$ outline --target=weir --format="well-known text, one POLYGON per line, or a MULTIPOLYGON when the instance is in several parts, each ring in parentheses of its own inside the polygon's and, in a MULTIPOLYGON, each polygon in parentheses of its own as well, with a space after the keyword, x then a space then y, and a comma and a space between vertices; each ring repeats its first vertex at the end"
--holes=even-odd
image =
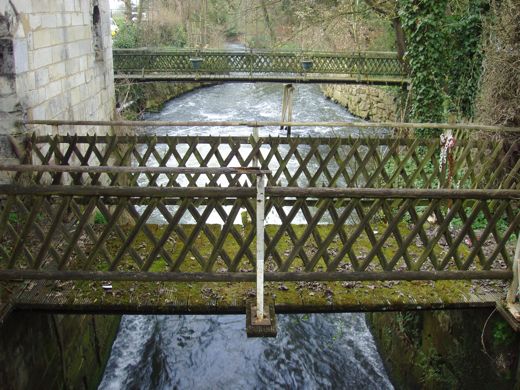
POLYGON ((15 308, 72 312, 244 313, 246 301, 258 295, 259 282, 265 289, 265 298, 283 312, 305 311, 384 310, 480 307, 494 305, 505 298, 507 281, 513 279, 514 249, 519 228, 520 161, 512 159, 516 144, 475 137, 474 131, 495 132, 503 129, 473 125, 423 124, 220 122, 221 127, 308 126, 418 128, 451 128, 457 135, 457 143, 446 149, 437 139, 389 136, 376 138, 332 137, 260 137, 60 135, 60 126, 201 126, 205 123, 163 122, 99 122, 35 121, 26 125, 54 127, 54 135, 31 135, 18 148, 22 164, 1 166, 3 172, 15 172, 13 184, 1 185, 0 244, 0 279, 5 280, 41 280, 26 284, 12 301, 15 308), (266 176, 264 225, 258 214, 258 176, 266 176), (265 253, 265 266, 255 271, 259 254, 265 253), (314 291, 314 284, 326 283, 325 291, 314 291))

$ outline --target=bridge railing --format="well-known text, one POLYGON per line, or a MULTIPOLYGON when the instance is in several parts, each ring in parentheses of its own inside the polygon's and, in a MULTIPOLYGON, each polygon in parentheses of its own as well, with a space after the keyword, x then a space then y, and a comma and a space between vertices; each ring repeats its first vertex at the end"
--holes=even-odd
MULTIPOLYGON (((57 135, 28 137, 21 165, 0 167, 4 171, 16 172, 13 184, 0 185, 0 279, 24 278, 47 279, 242 281, 255 279, 257 223, 257 174, 266 175, 264 240, 266 280, 502 279, 512 277, 513 247, 520 228, 520 183, 514 142, 476 141, 464 136, 448 149, 436 141, 386 137, 380 140, 357 138, 306 138, 232 137, 86 136, 57 135)), ((102 122, 79 122, 74 125, 114 125, 102 122)), ((464 129, 464 125, 438 125, 445 128, 464 129)), ((46 121, 46 125, 59 126, 71 123, 46 121)), ((429 125, 399 124, 402 128, 429 125)), ((235 126, 263 126, 257 122, 235 126)), ((348 124, 361 127, 378 126, 366 124, 348 124)), ((166 123, 148 123, 144 125, 162 126, 166 123)), ((480 126, 479 130, 497 130, 480 126)))
POLYGON ((114 69, 115 74, 151 72, 180 74, 203 73, 259 73, 332 74, 378 76, 406 76, 404 69, 396 54, 387 52, 369 52, 347 53, 315 52, 254 51, 233 51, 177 49, 171 50, 155 48, 151 49, 113 49, 114 69))
MULTIPOLYGON (((438 139, 400 138, 392 136, 376 138, 344 137, 261 137, 257 140, 250 137, 170 136, 102 136, 51 135, 32 137, 30 142, 33 151, 32 160, 34 165, 93 166, 172 167, 248 167, 257 156, 262 168, 273 172, 268 178, 268 186, 304 187, 399 188, 518 189, 520 184, 520 160, 514 158, 520 140, 510 142, 502 140, 483 142, 479 139, 461 139, 450 149, 449 154, 442 158, 443 148, 438 139)), ((84 172, 36 172, 34 181, 41 184, 58 183, 93 184, 105 183, 113 185, 126 183, 133 186, 250 186, 254 184, 252 179, 229 172, 216 173, 211 171, 185 173, 179 170, 156 172, 151 169, 128 171, 97 171, 93 168, 84 172)))
MULTIPOLYGON (((189 188, 77 186, 0 185, 1 208, 0 219, 0 279, 24 278, 51 279, 240 281, 255 280, 256 188, 189 188)), ((511 277, 514 238, 520 227, 520 213, 517 204, 520 194, 519 190, 429 190, 266 187, 265 254, 267 280, 501 279, 511 277)))

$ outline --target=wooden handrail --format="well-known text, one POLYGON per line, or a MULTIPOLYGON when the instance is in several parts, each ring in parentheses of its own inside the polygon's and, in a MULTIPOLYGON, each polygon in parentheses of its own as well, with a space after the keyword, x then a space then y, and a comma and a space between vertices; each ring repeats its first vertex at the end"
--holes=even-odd
MULTIPOLYGON (((256 189, 251 187, 150 187, 108 186, 58 185, 32 185, 6 184, 0 186, 0 194, 9 195, 64 196, 105 196, 128 197, 215 197, 219 198, 232 197, 251 197, 256 196, 256 189)), ((266 191, 266 196, 278 197, 292 197, 318 199, 323 198, 343 198, 348 199, 352 198, 359 199, 363 198, 376 199, 463 199, 478 200, 495 199, 520 200, 520 190, 492 189, 419 189, 385 188, 325 188, 275 187, 267 186, 266 191)))
POLYGON ((338 127, 353 128, 395 128, 418 129, 426 128, 435 129, 472 130, 495 132, 520 132, 520 127, 509 127, 467 123, 420 123, 396 122, 302 122, 260 121, 103 121, 71 120, 28 120, 18 122, 17 125, 39 125, 62 126, 97 126, 130 127, 134 126, 153 127, 160 127, 164 126, 177 127, 191 127, 195 126, 206 127, 271 127, 279 126, 304 127, 323 127, 334 128, 338 127))
POLYGON ((137 166, 79 166, 57 165, 26 165, 0 164, 0 171, 23 172, 48 172, 52 173, 56 172, 85 173, 135 173, 170 174, 214 174, 218 175, 231 174, 258 175, 263 174, 270 174, 271 171, 258 168, 248 167, 159 167, 137 166))

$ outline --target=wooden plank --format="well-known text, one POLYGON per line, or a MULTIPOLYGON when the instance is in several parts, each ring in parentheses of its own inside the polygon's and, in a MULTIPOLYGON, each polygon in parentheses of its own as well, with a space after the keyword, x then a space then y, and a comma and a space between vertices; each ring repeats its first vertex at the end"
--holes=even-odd
MULTIPOLYGON (((126 197, 177 197, 204 198, 251 197, 256 195, 255 188, 245 187, 180 187, 176 188, 156 187, 117 187, 95 186, 43 186, 9 184, 0 186, 0 195, 66 196, 103 196, 126 197)), ((461 199, 484 200, 493 199, 514 200, 520 198, 520 190, 484 189, 471 190, 467 189, 454 190, 450 189, 401 189, 379 188, 310 188, 288 187, 266 187, 266 196, 286 198, 292 197, 309 198, 360 198, 381 199, 461 199)))
MULTIPOLYGON (((212 302, 207 304, 188 304, 184 302, 175 302, 161 305, 137 303, 124 303, 116 304, 88 301, 80 303, 69 303, 59 304, 50 302, 44 303, 21 300, 13 304, 12 310, 34 312, 72 314, 100 314, 111 315, 134 314, 195 315, 244 315, 246 308, 239 300, 233 304, 224 303, 216 305, 212 302)), ((326 305, 317 305, 298 303, 289 304, 285 303, 275 305, 276 313, 281 314, 349 313, 354 312, 423 311, 440 310, 450 310, 495 308, 495 301, 476 300, 464 302, 413 302, 397 303, 392 302, 362 303, 346 303, 326 305)))
MULTIPOLYGON (((438 129, 469 130, 475 130, 491 132, 520 132, 520 127, 490 126, 492 125, 452 123, 421 123, 399 122, 318 122, 314 121, 304 122, 254 121, 115 121, 63 120, 25 120, 27 121, 16 122, 21 125, 45 125, 58 126, 62 125, 83 126, 130 127, 161 127, 165 126, 174 127, 192 127, 196 126, 207 127, 275 127, 283 126, 300 127, 323 127, 372 128, 423 129, 421 128, 438 129)), ((63 136, 58 136, 59 140, 63 139, 63 136)), ((83 137, 78 137, 79 142, 83 137)), ((37 138, 38 143, 41 138, 37 138)))
POLYGON ((162 166, 156 167, 140 166, 136 167, 124 166, 85 166, 27 165, 0 164, 0 171, 27 172, 49 172, 53 173, 58 172, 83 173, 142 173, 146 174, 150 173, 157 174, 244 174, 248 175, 271 174, 271 170, 249 167, 208 167, 204 166, 200 167, 168 167, 162 166))
POLYGON ((233 188, 207 187, 209 188, 197 187, 167 188, 165 187, 117 187, 95 186, 26 186, 14 184, 12 185, 0 185, 0 194, 10 195, 59 196, 96 196, 132 197, 157 197, 162 198, 166 197, 213 198, 242 197, 252 197, 256 195, 256 189, 239 187, 233 188))
POLYGON ((514 332, 520 332, 520 305, 516 304, 509 304, 497 301, 496 306, 497 311, 498 311, 510 326, 514 332))
POLYGON ((442 189, 382 188, 309 188, 287 187, 267 187, 266 194, 270 196, 283 197, 303 197, 308 198, 312 197, 321 198, 331 197, 336 198, 372 198, 377 199, 381 198, 385 199, 389 198, 396 199, 473 199, 477 200, 492 199, 507 199, 511 200, 520 198, 520 191, 516 190, 482 189, 476 189, 472 190, 466 189, 442 189))
MULTIPOLYGON (((0 270, 0 281, 25 279, 29 280, 62 280, 115 281, 164 281, 187 282, 252 282, 256 280, 256 274, 252 272, 225 273, 183 272, 139 272, 117 271, 72 271, 50 270, 0 270)), ((265 281, 281 282, 286 281, 305 281, 309 282, 330 281, 402 281, 425 280, 435 281, 442 280, 511 280, 513 275, 512 271, 506 270, 492 270, 472 271, 467 270, 463 271, 400 271, 378 272, 265 272, 265 281)))

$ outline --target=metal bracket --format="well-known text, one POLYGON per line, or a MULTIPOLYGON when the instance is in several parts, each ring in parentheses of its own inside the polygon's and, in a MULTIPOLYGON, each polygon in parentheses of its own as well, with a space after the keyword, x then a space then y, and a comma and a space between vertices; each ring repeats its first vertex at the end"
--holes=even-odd
POLYGON ((251 299, 246 302, 246 332, 248 337, 276 337, 277 331, 274 302, 271 298, 264 308, 264 316, 262 319, 258 319, 255 314, 257 308, 255 300, 251 299))

